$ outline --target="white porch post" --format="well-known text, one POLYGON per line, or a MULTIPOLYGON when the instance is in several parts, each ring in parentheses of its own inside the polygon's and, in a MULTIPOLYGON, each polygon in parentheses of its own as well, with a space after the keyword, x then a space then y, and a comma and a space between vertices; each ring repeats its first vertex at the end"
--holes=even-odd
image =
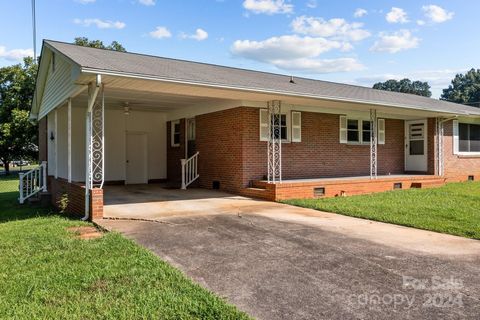
POLYGON ((101 79, 101 75, 96 75, 96 83, 89 85, 88 102, 86 113, 86 154, 85 177, 85 215, 82 220, 87 220, 90 216, 90 191, 95 183, 99 182, 99 187, 103 188, 103 180, 104 164, 103 160, 104 156, 104 138, 103 134, 104 128, 104 107, 103 88, 102 91, 102 98, 100 104, 96 103, 98 93, 102 86, 101 79))
POLYGON ((377 148, 378 144, 377 137, 378 132, 377 131, 377 114, 376 109, 370 109, 370 165, 370 179, 377 179, 377 148))
POLYGON ((57 107, 54 111, 54 149, 55 167, 54 176, 57 180, 58 176, 58 114, 57 107))
POLYGON ((269 136, 268 140, 267 149, 267 164, 268 172, 267 176, 268 180, 268 183, 282 182, 282 156, 281 119, 281 101, 274 100, 267 103, 268 111, 268 122, 269 126, 268 131, 269 136))
POLYGON ((68 107, 67 124, 68 130, 67 134, 68 134, 67 140, 68 146, 68 158, 67 162, 68 178, 68 182, 71 183, 72 181, 72 157, 71 153, 72 149, 72 120, 72 107, 71 98, 69 98, 68 101, 68 107))
POLYGON ((47 161, 43 161, 41 164, 42 168, 42 187, 43 191, 45 192, 49 191, 47 189, 47 161))

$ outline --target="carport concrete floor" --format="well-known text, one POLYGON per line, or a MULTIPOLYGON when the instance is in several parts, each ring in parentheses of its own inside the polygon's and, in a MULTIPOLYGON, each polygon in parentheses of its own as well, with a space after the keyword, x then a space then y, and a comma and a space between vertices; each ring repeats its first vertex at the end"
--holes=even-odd
POLYGON ((152 251, 181 270, 194 280, 256 318, 263 319, 480 319, 480 241, 327 213, 272 202, 260 201, 208 190, 192 189, 187 191, 158 189, 143 186, 143 193, 131 187, 106 190, 107 211, 112 219, 97 220, 102 227, 120 232, 152 251), (137 196, 130 195, 137 203, 126 204, 128 209, 120 209, 122 193, 126 194, 136 192, 137 196))

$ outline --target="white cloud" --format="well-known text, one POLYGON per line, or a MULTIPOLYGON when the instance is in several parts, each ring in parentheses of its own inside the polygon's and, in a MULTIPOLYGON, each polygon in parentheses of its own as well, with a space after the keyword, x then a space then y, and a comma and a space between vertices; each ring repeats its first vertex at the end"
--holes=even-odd
POLYGON ((80 25, 87 27, 94 25, 98 28, 101 29, 122 29, 127 25, 123 22, 118 21, 102 20, 97 18, 85 19, 80 19, 76 18, 78 19, 74 19, 74 23, 80 25))
POLYGON ((306 5, 308 8, 312 8, 312 9, 317 7, 317 0, 311 0, 307 1, 306 5))
POLYGON ((270 38, 263 41, 239 40, 235 41, 231 49, 232 53, 238 56, 257 61, 271 64, 281 69, 288 70, 293 70, 311 74, 316 73, 323 73, 358 70, 364 68, 359 62, 352 58, 326 59, 320 59, 319 56, 323 53, 336 49, 340 50, 345 49, 345 43, 317 37, 302 37, 295 35, 285 35, 283 36, 270 38))
POLYGON ((74 0, 79 3, 84 4, 94 3, 96 0, 74 0))
POLYGON ((138 0, 139 3, 146 6, 151 6, 155 5, 155 0, 138 0))
POLYGON ((450 12, 439 6, 435 5, 427 5, 422 7, 422 9, 424 12, 429 21, 433 23, 442 23, 447 21, 453 18, 454 14, 454 12, 450 12))
POLYGON ((349 23, 345 20, 340 18, 331 19, 327 21, 322 18, 314 17, 301 16, 294 19, 291 25, 294 32, 311 36, 326 37, 331 37, 337 39, 341 39, 353 41, 360 41, 370 36, 370 32, 364 29, 362 29, 363 25, 362 23, 349 23))
POLYGON ((248 10, 256 14, 260 14, 262 13, 271 15, 274 14, 281 14, 292 13, 294 6, 285 2, 284 0, 245 0, 243 3, 243 7, 248 10))
POLYGON ((380 33, 380 39, 376 41, 370 50, 372 51, 383 52, 396 53, 400 51, 415 48, 419 45, 420 39, 413 36, 409 30, 401 30, 396 32, 390 33, 380 33))
POLYGON ((367 10, 366 10, 362 8, 357 8, 354 13, 354 17, 356 18, 360 18, 368 14, 367 10))
POLYGON ((155 30, 150 32, 149 33, 150 36, 157 39, 170 38, 172 35, 170 31, 165 27, 161 26, 157 26, 155 30))
POLYGON ((323 38, 302 37, 295 35, 286 35, 278 37, 273 37, 262 41, 240 40, 235 41, 232 47, 232 52, 237 55, 247 58, 259 61, 267 62, 275 60, 294 59, 309 57, 315 57, 325 52, 335 49, 339 49, 343 46, 341 42, 328 40, 323 38))
POLYGON ((416 21, 417 25, 422 26, 426 24, 427 23, 423 20, 418 20, 416 21))
POLYGON ((208 33, 204 30, 200 28, 197 28, 195 34, 190 35, 183 33, 180 36, 181 38, 186 39, 193 39, 198 41, 202 41, 207 39, 208 37, 208 33))
POLYGON ((33 57, 34 54, 33 49, 15 49, 9 50, 4 46, 0 46, 0 58, 2 58, 11 61, 20 61, 25 57, 29 57, 27 56, 33 57))
POLYGON ((394 7, 392 7, 390 12, 387 13, 385 17, 387 22, 392 23, 405 23, 409 22, 407 14, 402 8, 394 7))

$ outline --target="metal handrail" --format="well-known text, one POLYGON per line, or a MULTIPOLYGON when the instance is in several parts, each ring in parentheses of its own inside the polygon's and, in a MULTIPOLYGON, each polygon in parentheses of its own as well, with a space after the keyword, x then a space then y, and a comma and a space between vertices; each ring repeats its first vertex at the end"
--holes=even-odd
POLYGON ((25 200, 29 198, 42 191, 45 192, 47 191, 47 162, 43 161, 39 166, 28 171, 23 173, 19 173, 19 203, 23 204, 25 200))

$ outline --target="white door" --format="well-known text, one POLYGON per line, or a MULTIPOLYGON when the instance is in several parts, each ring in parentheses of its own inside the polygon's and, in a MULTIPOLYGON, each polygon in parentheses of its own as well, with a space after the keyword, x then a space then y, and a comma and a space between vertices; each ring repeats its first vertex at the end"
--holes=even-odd
POLYGON ((427 172, 427 120, 416 120, 414 121, 406 121, 405 132, 406 141, 405 160, 405 171, 427 172))
POLYGON ((133 133, 127 132, 126 137, 126 184, 144 184, 148 183, 147 174, 147 137, 145 133, 133 133))

